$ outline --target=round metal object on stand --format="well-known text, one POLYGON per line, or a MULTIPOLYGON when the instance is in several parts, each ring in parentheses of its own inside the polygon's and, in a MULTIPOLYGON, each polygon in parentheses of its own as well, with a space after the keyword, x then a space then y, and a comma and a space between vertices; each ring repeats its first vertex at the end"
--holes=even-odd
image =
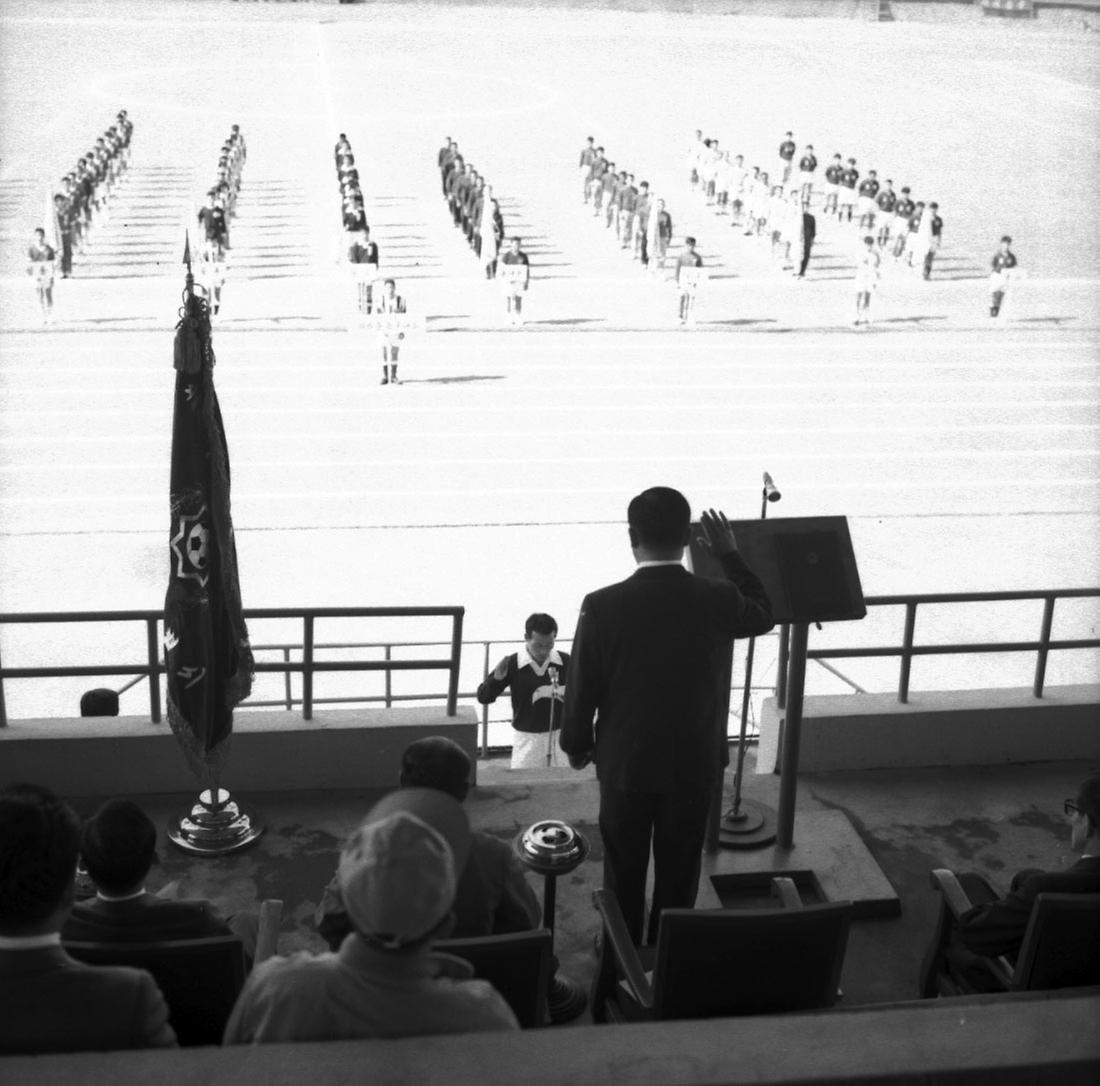
POLYGON ((589 844, 581 834, 564 821, 550 819, 537 822, 517 836, 514 847, 519 859, 534 871, 546 875, 557 875, 569 873, 585 859, 589 852, 589 844))
MULTIPOLYGON (((553 935, 555 924, 556 894, 556 881, 558 876, 569 873, 588 857, 590 849, 588 840, 570 825, 559 820, 544 820, 534 824, 516 837, 513 848, 518 857, 528 868, 544 876, 543 922, 553 935)), ((557 1024, 573 1020, 583 1012, 587 1004, 587 997, 578 985, 555 972, 552 978, 548 995, 548 1008, 551 1022, 557 1024)))
POLYGON ((225 789, 207 790, 201 792, 195 805, 168 828, 168 837, 178 848, 195 855, 214 856, 232 853, 253 844, 264 833, 264 827, 256 824, 248 813, 243 812, 225 789))

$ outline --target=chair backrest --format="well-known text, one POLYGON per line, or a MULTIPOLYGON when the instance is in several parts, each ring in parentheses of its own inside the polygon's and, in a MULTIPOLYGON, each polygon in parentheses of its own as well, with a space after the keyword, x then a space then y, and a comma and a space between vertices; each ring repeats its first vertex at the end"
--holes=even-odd
POLYGON ((1013 990, 1039 990, 1100 984, 1100 893, 1042 893, 1037 895, 1017 960, 1011 986, 1013 990))
POLYGON ((218 936, 208 938, 137 944, 65 942, 65 948, 72 957, 91 965, 124 965, 146 970, 153 975, 168 1004, 171 1024, 181 1045, 220 1045, 224 1029, 245 980, 244 946, 236 936, 218 936))
POLYGON ((540 928, 524 932, 439 941, 433 946, 433 950, 463 958, 473 965, 476 977, 489 981, 503 997, 515 1014, 522 1028, 542 1027, 547 1022, 547 996, 551 971, 552 935, 547 929, 540 928))
POLYGON ((692 1018, 779 1013, 829 1007, 835 1002, 853 911, 851 902, 807 906, 790 910, 665 910, 660 917, 653 982, 655 1018, 692 1018))

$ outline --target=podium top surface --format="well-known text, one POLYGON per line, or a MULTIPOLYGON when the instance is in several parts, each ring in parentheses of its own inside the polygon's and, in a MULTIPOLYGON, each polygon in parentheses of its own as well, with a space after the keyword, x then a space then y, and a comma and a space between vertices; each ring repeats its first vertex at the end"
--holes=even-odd
MULTIPOLYGON (((747 565, 762 581, 771 601, 775 622, 786 624, 863 619, 867 612, 846 518, 842 516, 822 516, 731 521, 738 548, 747 565)), ((689 546, 692 572, 721 579, 724 575, 719 564, 705 547, 703 529, 693 522, 689 546)))

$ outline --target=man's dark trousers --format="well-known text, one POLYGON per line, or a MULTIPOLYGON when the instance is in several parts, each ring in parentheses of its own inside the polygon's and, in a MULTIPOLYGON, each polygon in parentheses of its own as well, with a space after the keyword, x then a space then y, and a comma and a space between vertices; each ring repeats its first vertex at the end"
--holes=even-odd
POLYGON ((804 276, 807 269, 816 233, 816 219, 810 212, 803 212, 802 219, 802 258, 798 275, 804 276))
POLYGON ((661 910, 668 908, 693 908, 698 888, 711 789, 698 788, 658 793, 623 791, 601 783, 599 821, 604 847, 604 886, 615 893, 634 944, 641 945, 642 941, 651 837, 654 861, 655 877, 647 942, 655 944, 661 910))

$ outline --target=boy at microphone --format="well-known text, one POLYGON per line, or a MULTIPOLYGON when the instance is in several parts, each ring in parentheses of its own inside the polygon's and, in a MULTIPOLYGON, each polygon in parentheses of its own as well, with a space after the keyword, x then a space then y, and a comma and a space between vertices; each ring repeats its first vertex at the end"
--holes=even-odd
POLYGON ((558 743, 569 655, 554 648, 558 629, 556 621, 548 614, 534 613, 526 620, 524 649, 502 659, 476 691, 478 703, 490 705, 506 690, 510 688, 513 711, 513 743, 511 768, 526 768, 566 764, 558 743))

